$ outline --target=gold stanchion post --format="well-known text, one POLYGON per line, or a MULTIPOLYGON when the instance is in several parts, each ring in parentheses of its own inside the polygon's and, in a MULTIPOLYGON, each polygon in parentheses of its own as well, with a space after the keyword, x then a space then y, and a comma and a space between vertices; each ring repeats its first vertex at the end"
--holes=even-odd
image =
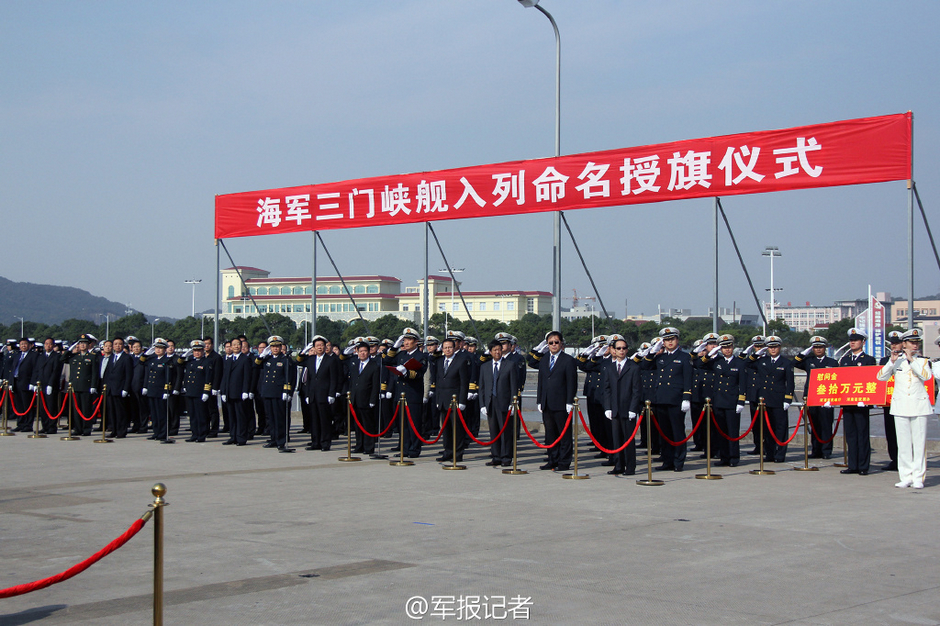
POLYGON ((818 467, 810 466, 808 462, 809 454, 809 435, 807 423, 809 419, 808 412, 808 407, 804 406, 801 414, 803 422, 804 455, 804 466, 794 468, 795 471, 818 471, 818 467))
POLYGON ((591 475, 578 473, 579 469, 578 442, 579 430, 578 426, 579 420, 579 398, 575 397, 571 416, 573 432, 573 447, 574 445, 573 458, 574 468, 572 474, 563 474, 563 479, 589 479, 591 475))
POLYGON ((70 382, 64 400, 65 402, 69 402, 68 407, 69 408, 68 415, 67 435, 59 439, 63 441, 75 441, 80 439, 79 437, 73 436, 72 423, 72 405, 71 398, 73 398, 72 386, 70 382))
POLYGON ((513 461, 513 465, 512 469, 506 469, 502 470, 502 474, 519 475, 529 474, 526 470, 521 470, 517 468, 518 454, 519 425, 520 413, 519 396, 516 396, 513 401, 512 406, 514 417, 513 461))
POLYGON ((347 391, 347 454, 343 457, 339 457, 338 461, 345 462, 354 462, 361 461, 361 457, 353 457, 351 454, 351 392, 347 391))
POLYGON ((405 393, 401 393, 399 409, 399 422, 400 440, 399 444, 400 458, 396 461, 389 461, 390 466, 410 466, 414 465, 414 462, 405 460, 404 456, 405 452, 404 439, 404 430, 406 426, 405 422, 406 414, 406 404, 405 393))
POLYGON ((154 581, 153 604, 153 626, 163 626, 163 580, 164 576, 163 567, 163 543, 164 529, 163 508, 169 504, 163 498, 167 491, 166 486, 162 483, 157 483, 152 488, 152 493, 156 498, 150 506, 153 512, 154 532, 154 581))
POLYGON ((760 422, 759 440, 760 450, 760 468, 757 470, 752 470, 748 473, 755 475, 774 475, 776 471, 764 469, 764 456, 765 452, 764 443, 764 424, 766 420, 766 409, 763 396, 759 400, 758 414, 760 422))
POLYGON ((36 414, 34 422, 34 428, 33 433, 28 436, 28 438, 47 438, 46 434, 40 432, 39 426, 40 424, 40 401, 38 388, 34 388, 34 402, 36 405, 36 414))
POLYGON ((94 440, 94 443, 111 443, 114 441, 107 438, 106 431, 106 403, 107 385, 103 385, 102 390, 102 394, 100 399, 100 403, 102 415, 101 438, 97 440, 94 440))
POLYGON ((706 427, 706 474, 696 474, 695 479, 716 480, 722 479, 722 475, 711 473, 710 464, 712 452, 711 443, 711 424, 710 420, 713 419, 713 411, 710 398, 706 398, 705 411, 704 419, 708 422, 702 426, 706 427))
POLYGON ((665 481, 652 479, 652 460, 651 415, 651 402, 647 400, 643 411, 646 424, 647 457, 648 465, 648 476, 646 480, 637 480, 635 484, 643 486, 663 486, 665 481))
POLYGON ((457 414, 458 409, 457 402, 457 396, 453 394, 450 409, 451 416, 450 419, 452 434, 452 465, 443 465, 441 469, 448 470, 466 470, 467 466, 457 464, 457 457, 458 453, 457 448, 457 430, 456 425, 459 418, 457 414))
POLYGON ((2 427, 0 427, 0 436, 15 436, 15 433, 10 431, 7 424, 8 422, 8 403, 6 402, 8 387, 6 380, 0 382, 0 399, 2 399, 2 427))

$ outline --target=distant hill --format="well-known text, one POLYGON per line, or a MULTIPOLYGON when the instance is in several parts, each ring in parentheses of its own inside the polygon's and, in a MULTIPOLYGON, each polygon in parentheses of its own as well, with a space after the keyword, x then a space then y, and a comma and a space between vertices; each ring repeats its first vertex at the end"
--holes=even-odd
POLYGON ((12 324, 22 317, 27 321, 49 324, 58 324, 67 319, 86 319, 95 323, 103 321, 100 316, 111 313, 114 319, 126 316, 127 308, 124 304, 108 300, 77 288, 21 282, 16 283, 0 276, 0 324, 12 324))

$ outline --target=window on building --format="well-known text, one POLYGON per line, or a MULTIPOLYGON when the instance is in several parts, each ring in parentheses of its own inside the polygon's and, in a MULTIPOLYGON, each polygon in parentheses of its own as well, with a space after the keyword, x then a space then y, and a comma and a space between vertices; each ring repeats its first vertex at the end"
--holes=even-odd
POLYGON ((452 312, 456 312, 460 310, 460 304, 456 302, 455 301, 452 305, 452 312))
POLYGON ((357 285, 355 286, 354 286, 353 290, 355 294, 363 294, 367 291, 365 291, 365 286, 361 285, 357 285))
POLYGON ((249 288, 249 294, 252 295, 256 295, 256 289, 252 287, 253 288, 249 288))
POLYGON ((513 301, 508 301, 506 304, 506 310, 510 311, 514 311, 515 309, 515 302, 513 301))
POLYGON ((311 306, 310 304, 306 304, 305 307, 305 312, 308 312, 308 314, 311 310, 311 306))
POLYGON ((499 311, 500 309, 500 302, 497 301, 493 303, 493 311, 499 311))
POLYGON ((268 289, 265 287, 261 287, 257 288, 257 295, 268 295, 268 289))
POLYGON ((229 286, 228 289, 228 298, 230 298, 230 299, 235 297, 235 290, 234 286, 229 286))
POLYGON ((311 287, 307 286, 303 289, 304 296, 305 295, 311 295, 311 287))
POLYGON ((379 293, 379 287, 376 285, 369 285, 367 288, 366 292, 371 294, 378 293, 379 293))
POLYGON ((533 298, 528 298, 527 301, 527 307, 526 309, 528 313, 534 313, 535 311, 535 299, 533 298))
POLYGON ((402 311, 406 311, 405 312, 409 311, 409 304, 403 304, 402 307, 402 311))
POLYGON ((299 287, 293 287, 291 291, 292 295, 303 295, 303 288, 299 287))
POLYGON ((324 306, 323 304, 319 304, 317 305, 318 313, 322 313, 325 312, 324 306))
POLYGON ((316 290, 317 294, 324 294, 324 295, 328 293, 328 290, 326 286, 317 286, 316 290))
POLYGON ((467 310, 469 311, 473 311, 473 302, 467 302, 467 310))
POLYGON ((329 293, 332 294, 340 294, 341 290, 339 285, 334 285, 329 288, 329 293))
POLYGON ((240 307, 235 307, 234 313, 240 313, 242 312, 242 308, 240 307))
MULTIPOLYGON (((290 295, 291 293, 291 288, 285 286, 280 289, 280 294, 283 295, 290 295)), ((271 288, 275 290, 278 288, 271 288)))
POLYGON ((439 303, 439 311, 444 312, 446 311, 446 303, 439 303))
POLYGON ((479 305, 479 311, 483 312, 487 310, 487 306, 486 302, 480 302, 479 305))

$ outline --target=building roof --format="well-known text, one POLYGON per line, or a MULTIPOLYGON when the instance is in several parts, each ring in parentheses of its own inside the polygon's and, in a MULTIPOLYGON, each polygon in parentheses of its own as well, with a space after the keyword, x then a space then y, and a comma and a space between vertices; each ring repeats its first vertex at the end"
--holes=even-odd
MULTIPOLYGON (((538 296, 551 297, 551 293, 542 291, 532 291, 507 290, 503 291, 462 291, 463 296, 488 297, 511 296, 522 297, 533 297, 538 296)), ((451 297, 449 296, 459 297, 461 293, 455 292, 435 292, 434 297, 439 299, 443 297, 451 297)), ((400 297, 414 297, 423 296, 423 294, 418 292, 409 292, 400 294, 400 297)))
MULTIPOLYGON (((311 283, 311 277, 289 277, 267 278, 255 278, 247 279, 245 283, 311 283)), ((400 278, 380 275, 363 275, 361 276, 344 276, 342 280, 351 281, 361 281, 402 282, 400 278)), ((335 276, 317 276, 317 282, 341 282, 340 278, 335 276)))
POLYGON ((234 267, 229 267, 222 271, 232 271, 237 269, 247 271, 262 272, 269 273, 269 271, 262 269, 249 266, 238 266, 234 267))
MULTIPOLYGON (((275 294, 273 295, 252 295, 236 296, 225 298, 225 301, 238 302, 256 300, 266 301, 275 300, 299 300, 309 303, 311 298, 311 294, 275 294)), ((397 299, 399 294, 387 294, 377 293, 375 294, 353 294, 353 298, 358 301, 363 301, 379 299, 397 299)), ((317 300, 332 299, 338 299, 349 300, 349 294, 317 294, 317 300)))

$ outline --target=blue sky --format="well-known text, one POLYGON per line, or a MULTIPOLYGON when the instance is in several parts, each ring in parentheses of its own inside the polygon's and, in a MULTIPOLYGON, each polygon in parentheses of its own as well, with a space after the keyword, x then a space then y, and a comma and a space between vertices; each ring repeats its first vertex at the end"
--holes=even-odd
MULTIPOLYGON (((550 156, 554 148, 554 38, 547 19, 513 0, 405 0, 396 2, 94 2, 7 2, 0 5, 0 197, 5 233, 0 274, 12 280, 75 286, 154 314, 183 317, 191 308, 191 288, 182 281, 198 277, 197 309, 211 308, 216 250, 211 237, 215 194, 550 156)), ((933 2, 654 2, 542 0, 559 24, 562 40, 562 154, 567 154, 893 113, 914 111, 914 174, 934 229, 940 232, 939 44, 935 33, 940 4, 933 2)), ((776 244, 784 256, 774 264, 780 302, 824 304, 880 290, 907 296, 906 183, 894 183, 727 198, 723 203, 759 293, 769 286, 769 263, 759 252, 776 244)), ((654 313, 658 305, 704 311, 712 303, 712 201, 701 200, 568 212, 567 216, 607 305, 621 314, 654 313)), ((435 227, 467 290, 551 289, 551 216, 538 215, 441 222, 435 227)), ((423 236, 420 225, 326 232, 323 237, 344 274, 394 274, 411 286, 423 270, 423 236)), ((311 234, 228 240, 235 261, 285 275, 309 275, 311 234)), ((722 233, 720 303, 757 313, 727 236, 722 233)), ((915 291, 918 296, 940 292, 940 276, 917 216, 915 291)), ((566 239, 563 296, 591 294, 590 285, 566 239)), ((432 271, 444 265, 432 249, 432 271)))

